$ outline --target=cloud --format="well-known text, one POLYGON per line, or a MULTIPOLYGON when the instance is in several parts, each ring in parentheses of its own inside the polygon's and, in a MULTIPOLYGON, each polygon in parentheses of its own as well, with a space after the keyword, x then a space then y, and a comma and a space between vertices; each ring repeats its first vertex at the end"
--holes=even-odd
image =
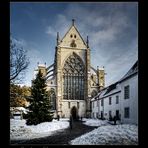
POLYGON ((53 36, 54 38, 57 34, 57 32, 59 32, 61 37, 64 36, 65 32, 66 33, 69 26, 69 22, 67 18, 66 17, 66 16, 60 14, 56 16, 56 23, 55 21, 54 25, 48 25, 48 27, 47 27, 45 32, 48 34, 53 36))
POLYGON ((27 46, 27 42, 23 39, 14 38, 13 35, 11 38, 13 43, 17 45, 17 47, 23 47, 27 46))
MULTIPOLYGON (((125 74, 138 58, 138 42, 137 38, 138 34, 137 23, 137 7, 136 3, 100 3, 96 2, 78 3, 73 2, 71 3, 65 3, 64 10, 60 11, 59 6, 61 7, 60 2, 58 7, 53 8, 56 13, 54 13, 54 17, 52 11, 51 12, 52 15, 49 15, 50 19, 44 16, 40 12, 40 16, 45 27, 45 33, 50 36, 50 48, 56 46, 52 44, 56 39, 57 32, 61 33, 60 34, 60 38, 62 38, 68 30, 71 25, 71 21, 73 18, 76 20, 75 24, 85 41, 88 34, 89 37, 89 44, 91 51, 91 65, 95 68, 98 66, 105 66, 106 74, 107 72, 106 79, 106 85, 108 85, 115 81, 117 81, 125 74), (54 9, 59 8, 56 10, 54 9)), ((30 46, 28 51, 30 56, 32 65, 37 65, 37 61, 38 62, 44 63, 45 58, 48 53, 53 57, 54 57, 53 51, 54 49, 47 52, 44 46, 44 53, 46 52, 46 55, 43 55, 43 48, 38 46, 34 47, 35 46, 30 46), (38 48, 42 48, 42 50, 38 48)), ((29 9, 28 14, 28 16, 33 9, 29 9)))
POLYGON ((85 39, 88 34, 89 36, 91 52, 91 62, 93 67, 101 66, 105 66, 106 72, 107 72, 106 79, 106 85, 110 84, 114 81, 118 81, 129 69, 132 65, 138 58, 138 48, 137 35, 136 30, 137 32, 136 24, 133 24, 132 17, 128 14, 131 14, 130 7, 127 3, 123 4, 116 4, 110 3, 109 5, 99 4, 99 6, 97 2, 95 6, 91 7, 92 3, 83 5, 79 3, 73 3, 68 5, 68 6, 63 13, 57 16, 56 22, 54 26, 48 26, 48 33, 53 35, 53 33, 57 32, 57 29, 64 35, 70 26, 67 25, 72 18, 76 19, 76 25, 80 33, 84 39, 85 39))
MULTIPOLYGON (((129 50, 125 50, 125 52, 121 53, 123 52, 119 53, 119 52, 115 54, 114 53, 108 58, 104 58, 106 59, 105 61, 105 65, 106 65, 105 69, 107 73, 106 78, 106 85, 110 85, 112 83, 117 81, 123 77, 128 71, 132 66, 138 59, 138 50, 137 39, 134 39, 129 46, 126 47, 129 50)), ((123 49, 120 51, 124 51, 123 49)), ((125 48, 125 47, 121 47, 124 48, 125 48)))

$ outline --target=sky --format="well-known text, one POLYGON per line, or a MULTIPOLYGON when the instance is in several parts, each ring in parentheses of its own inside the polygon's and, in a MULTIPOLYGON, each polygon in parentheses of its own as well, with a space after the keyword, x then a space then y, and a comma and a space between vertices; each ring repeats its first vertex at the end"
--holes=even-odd
POLYGON ((27 50, 27 55, 30 61, 30 64, 25 74, 24 85, 31 86, 31 81, 34 75, 34 71, 37 67, 37 63, 44 64, 45 62, 47 66, 53 64, 54 60, 55 53, 56 39, 57 32, 59 32, 61 39, 72 25, 72 19, 75 19, 75 25, 85 41, 88 34, 89 40, 89 46, 91 50, 91 66, 95 68, 100 67, 105 67, 105 86, 110 85, 123 77, 138 59, 138 2, 10 2, 10 31, 13 37, 19 40, 24 49, 27 50))

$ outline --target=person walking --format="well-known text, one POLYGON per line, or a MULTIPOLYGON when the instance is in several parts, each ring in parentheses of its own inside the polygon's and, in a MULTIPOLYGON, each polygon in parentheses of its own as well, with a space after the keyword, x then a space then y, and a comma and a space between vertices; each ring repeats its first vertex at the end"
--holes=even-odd
POLYGON ((70 115, 70 121, 69 119, 70 129, 72 129, 73 123, 72 115, 70 115))
POLYGON ((57 115, 57 119, 59 122, 60 117, 61 116, 57 115))
POLYGON ((114 116, 114 125, 116 125, 116 120, 117 120, 116 116, 114 116))

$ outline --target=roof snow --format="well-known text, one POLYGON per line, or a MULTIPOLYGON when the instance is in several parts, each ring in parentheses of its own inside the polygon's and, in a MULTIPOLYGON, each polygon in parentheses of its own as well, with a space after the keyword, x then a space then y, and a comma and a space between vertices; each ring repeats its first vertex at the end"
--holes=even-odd
POLYGON ((46 67, 46 65, 44 64, 39 64, 38 67, 46 67))
POLYGON ((119 82, 122 81, 131 76, 138 72, 138 59, 136 62, 131 68, 119 81, 119 82))

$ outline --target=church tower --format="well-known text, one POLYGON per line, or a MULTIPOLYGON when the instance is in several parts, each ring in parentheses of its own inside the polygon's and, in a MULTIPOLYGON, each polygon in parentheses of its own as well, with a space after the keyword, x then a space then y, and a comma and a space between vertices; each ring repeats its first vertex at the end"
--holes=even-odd
POLYGON ((101 68, 97 67, 97 74, 98 78, 99 90, 102 90, 105 86, 105 74, 104 67, 101 68))

